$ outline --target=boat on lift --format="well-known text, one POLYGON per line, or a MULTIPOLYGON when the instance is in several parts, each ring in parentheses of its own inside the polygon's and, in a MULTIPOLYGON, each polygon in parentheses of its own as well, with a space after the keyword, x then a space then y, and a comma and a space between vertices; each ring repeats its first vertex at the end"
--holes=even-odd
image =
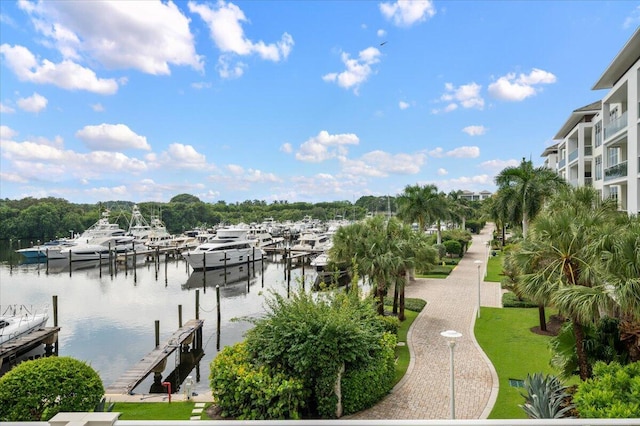
POLYGON ((24 306, 9 306, 0 317, 0 346, 27 334, 44 327, 49 317, 47 313, 33 313, 24 306))

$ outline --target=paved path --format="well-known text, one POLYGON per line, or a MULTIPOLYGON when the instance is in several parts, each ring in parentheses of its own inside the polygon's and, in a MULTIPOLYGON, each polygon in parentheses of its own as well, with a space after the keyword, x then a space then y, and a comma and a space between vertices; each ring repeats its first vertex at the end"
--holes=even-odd
MULTIPOLYGON (((473 330, 477 313, 478 295, 478 266, 473 262, 481 259, 480 273, 483 277, 487 254, 486 242, 490 237, 491 229, 488 225, 479 235, 474 235, 472 245, 459 264, 446 279, 417 279, 406 287, 406 297, 424 299, 429 303, 418 316, 409 331, 407 342, 411 353, 411 361, 406 375, 382 401, 373 407, 348 417, 350 419, 450 419, 450 358, 449 347, 440 332, 453 329, 464 334, 457 341, 454 352, 455 376, 455 406, 457 419, 472 419, 487 418, 497 397, 498 381, 494 368, 475 340, 473 330)), ((482 282, 481 287, 481 306, 501 307, 500 287, 499 283, 482 282)))

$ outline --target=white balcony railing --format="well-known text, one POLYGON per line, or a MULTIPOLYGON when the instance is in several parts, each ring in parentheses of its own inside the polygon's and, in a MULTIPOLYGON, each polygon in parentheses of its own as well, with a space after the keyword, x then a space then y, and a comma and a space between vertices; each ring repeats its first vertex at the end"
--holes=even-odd
POLYGON ((625 161, 609 167, 604 170, 604 181, 606 181, 618 178, 627 176, 627 162, 625 161))
POLYGON ((609 122, 604 128, 604 138, 605 140, 609 138, 625 127, 627 127, 627 112, 625 111, 621 116, 609 122))

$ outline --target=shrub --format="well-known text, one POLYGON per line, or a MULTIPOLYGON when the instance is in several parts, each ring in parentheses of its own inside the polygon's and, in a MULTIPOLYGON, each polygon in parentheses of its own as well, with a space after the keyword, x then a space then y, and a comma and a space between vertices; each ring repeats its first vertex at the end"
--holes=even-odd
POLYGON ((526 394, 521 395, 525 398, 525 403, 519 406, 527 413, 529 418, 536 419, 554 419, 567 417, 567 413, 573 409, 573 405, 565 405, 564 402, 570 396, 567 392, 567 387, 563 385, 557 377, 540 373, 536 373, 532 376, 528 374, 524 384, 526 394))
POLYGON ((241 419, 261 420, 270 419, 297 419, 301 417, 301 410, 305 406, 307 395, 302 379, 291 378, 280 372, 272 372, 269 367, 254 365, 244 343, 238 343, 232 346, 225 347, 211 363, 210 384, 214 400, 220 409, 222 417, 234 417, 241 419))
POLYGON ((593 377, 579 384, 573 399, 581 418, 640 418, 640 361, 623 366, 616 362, 609 363, 597 362, 593 368, 593 377))
POLYGON ((59 412, 64 411, 68 412, 91 411, 99 404, 104 393, 104 389, 101 379, 95 370, 84 362, 68 357, 46 357, 21 363, 0 378, 0 421, 47 421, 59 412))
POLYGON ((442 244, 435 244, 434 243, 433 248, 437 250, 438 254, 438 258, 441 259, 446 256, 447 251, 445 246, 442 244))
POLYGON ((512 292, 505 292, 502 297, 502 301, 503 307, 508 308, 537 308, 538 305, 525 299, 520 299, 512 292))
POLYGON ((448 240, 443 243, 446 249, 446 252, 451 255, 455 255, 462 256, 463 252, 462 251, 462 245, 456 240, 448 240))
POLYGON ((397 335, 400 325, 400 320, 395 316, 384 315, 386 316, 380 316, 379 318, 383 325, 385 331, 392 334, 397 335))
POLYGON ((393 386, 394 379, 395 359, 395 348, 397 344, 396 336, 386 332, 382 337, 381 342, 382 349, 374 358, 371 363, 363 368, 352 370, 346 373, 342 380, 342 398, 344 414, 348 415, 362 410, 371 407, 390 391, 393 386))
POLYGON ((381 351, 381 337, 385 332, 385 326, 376 313, 372 299, 363 299, 356 286, 349 293, 339 292, 316 294, 305 292, 302 288, 289 298, 273 293, 271 299, 267 299, 267 314, 262 318, 251 320, 255 327, 246 333, 247 350, 254 364, 269 366, 289 377, 297 377, 303 381, 311 394, 307 406, 310 410, 310 415, 331 418, 337 415, 336 383, 342 369, 347 374, 352 371, 369 367, 381 351))

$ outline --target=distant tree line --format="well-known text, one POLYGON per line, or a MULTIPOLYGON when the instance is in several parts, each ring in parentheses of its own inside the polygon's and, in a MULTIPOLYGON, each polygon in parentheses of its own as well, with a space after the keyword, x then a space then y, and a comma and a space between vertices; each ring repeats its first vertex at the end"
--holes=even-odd
MULTIPOLYGON (((249 200, 229 204, 222 200, 215 203, 205 203, 195 196, 188 194, 178 194, 167 203, 157 202, 145 202, 137 203, 143 216, 148 220, 153 215, 158 216, 165 224, 170 233, 176 234, 198 227, 211 227, 221 223, 229 224, 244 223, 259 223, 269 217, 277 221, 294 221, 301 220, 306 216, 321 220, 329 220, 338 217, 358 220, 363 218, 369 213, 377 214, 396 213, 395 197, 387 196, 363 196, 353 203, 348 201, 321 202, 317 203, 278 201, 268 203, 262 200, 249 200)), ((82 232, 97 221, 104 210, 109 209, 111 222, 118 223, 124 230, 128 228, 134 201, 111 201, 94 204, 75 204, 60 198, 49 197, 40 199, 28 197, 18 200, 0 199, 0 239, 23 240, 23 246, 36 241, 44 242, 57 238, 68 237, 73 233, 82 232)))

